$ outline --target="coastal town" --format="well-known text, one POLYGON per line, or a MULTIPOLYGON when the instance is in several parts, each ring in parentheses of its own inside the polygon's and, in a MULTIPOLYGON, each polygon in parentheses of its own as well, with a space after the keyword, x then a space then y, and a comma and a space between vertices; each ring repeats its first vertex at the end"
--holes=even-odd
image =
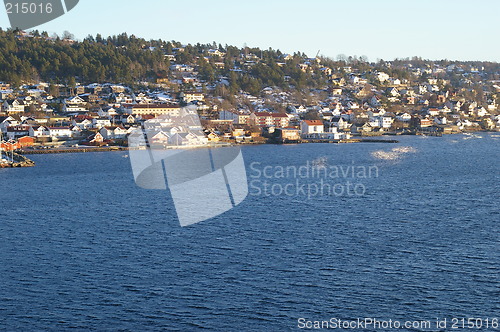
MULTIPOLYGON (((183 107, 189 106, 197 110, 207 142, 250 143, 277 143, 319 141, 345 141, 358 137, 409 134, 440 136, 444 134, 481 131, 500 131, 500 68, 496 63, 487 68, 474 63, 456 62, 430 62, 418 58, 371 63, 362 58, 340 56, 335 60, 317 56, 312 58, 298 52, 292 55, 274 51, 265 53, 246 47, 240 49, 214 44, 195 48, 177 43, 157 44, 145 42, 140 46, 140 53, 160 55, 165 61, 165 66, 152 79, 128 83, 90 81, 80 76, 65 83, 42 80, 37 74, 30 80, 0 82, 0 130, 2 135, 1 150, 23 152, 40 149, 115 146, 126 147, 129 135, 145 123, 161 116, 177 115, 183 107), (286 72, 294 74, 274 78, 280 84, 264 84, 268 76, 286 72), (254 81, 244 84, 245 78, 258 80, 260 87, 254 81), (315 82, 308 84, 300 81, 309 79, 315 82)), ((188 145, 199 143, 199 137, 194 138, 177 130, 164 131, 160 129, 154 139, 163 144, 188 145)), ((81 42, 67 38, 54 41, 50 37, 17 31, 15 43, 24 43, 29 40, 42 39, 44 43, 59 43, 70 49, 81 42)))

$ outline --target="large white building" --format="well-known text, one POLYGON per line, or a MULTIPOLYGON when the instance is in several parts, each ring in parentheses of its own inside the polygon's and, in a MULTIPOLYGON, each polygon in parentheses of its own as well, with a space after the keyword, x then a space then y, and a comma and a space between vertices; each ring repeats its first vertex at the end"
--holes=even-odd
POLYGON ((324 133, 324 125, 322 121, 320 120, 302 120, 300 124, 301 132, 303 137, 311 137, 318 136, 319 138, 319 135, 324 133))
POLYGON ((246 112, 242 112, 231 110, 223 110, 219 112, 219 119, 222 120, 232 120, 234 124, 248 124, 250 116, 250 114, 246 112))
POLYGON ((180 116, 180 106, 171 104, 126 104, 122 106, 126 113, 134 115, 150 115, 148 114, 157 115, 161 115, 180 116))

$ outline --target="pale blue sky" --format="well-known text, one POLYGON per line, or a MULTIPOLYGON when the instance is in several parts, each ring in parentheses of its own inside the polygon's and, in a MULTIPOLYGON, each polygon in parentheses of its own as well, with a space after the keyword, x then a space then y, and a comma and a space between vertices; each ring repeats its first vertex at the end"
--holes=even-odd
MULTIPOLYGON (((104 0, 80 0, 80 4, 64 16, 38 27, 38 29, 60 34, 65 30, 72 32, 79 39, 83 39, 86 35, 100 33, 104 36, 125 32, 149 39, 177 40, 186 43, 210 43, 214 41, 241 47, 245 44, 264 48, 273 47, 288 53, 299 50, 313 57, 320 49, 320 54, 335 57, 339 54, 368 56, 372 62, 380 58, 391 60, 397 57, 410 57, 416 55, 431 59, 484 60, 500 61, 499 25, 500 1, 496 0, 467 1, 463 0, 421 0, 417 1, 397 0, 312 0, 306 1, 256 0, 241 2, 235 0, 189 1, 154 0, 131 1, 104 0)), ((0 11, 0 26, 6 29, 9 25, 5 11, 0 11)))

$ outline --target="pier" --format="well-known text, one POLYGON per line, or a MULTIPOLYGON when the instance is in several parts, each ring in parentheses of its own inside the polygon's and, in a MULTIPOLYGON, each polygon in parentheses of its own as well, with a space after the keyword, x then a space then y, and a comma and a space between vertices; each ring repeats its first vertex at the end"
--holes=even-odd
POLYGON ((22 155, 12 152, 11 151, 11 156, 6 158, 9 158, 7 159, 2 159, 0 162, 0 168, 12 168, 27 167, 31 167, 35 166, 35 162, 29 159, 22 155))

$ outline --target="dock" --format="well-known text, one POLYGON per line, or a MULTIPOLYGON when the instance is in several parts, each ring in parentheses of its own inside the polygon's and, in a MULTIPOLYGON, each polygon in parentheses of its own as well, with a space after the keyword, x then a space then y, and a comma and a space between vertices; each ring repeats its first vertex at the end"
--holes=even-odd
POLYGON ((4 159, 0 163, 0 168, 14 168, 27 167, 31 167, 35 166, 35 162, 29 159, 22 155, 15 153, 11 152, 12 160, 8 160, 4 159))

